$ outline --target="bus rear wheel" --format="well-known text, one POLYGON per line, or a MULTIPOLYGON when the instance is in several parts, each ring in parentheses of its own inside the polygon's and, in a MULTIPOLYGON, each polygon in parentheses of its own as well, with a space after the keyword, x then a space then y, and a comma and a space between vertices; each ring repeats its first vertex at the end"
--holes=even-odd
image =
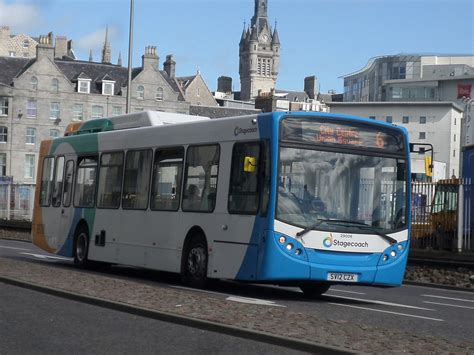
POLYGON ((201 288, 204 287, 207 281, 207 273, 208 261, 207 244, 205 238, 199 234, 193 237, 188 245, 184 254, 184 263, 182 273, 182 278, 185 283, 193 287, 201 288))
POLYGON ((303 292, 306 297, 311 298, 317 298, 329 290, 330 286, 329 284, 314 282, 304 282, 299 285, 300 288, 303 292))
POLYGON ((88 257, 89 239, 88 231, 87 226, 81 225, 76 232, 74 239, 74 263, 78 266, 84 268, 89 265, 88 257))

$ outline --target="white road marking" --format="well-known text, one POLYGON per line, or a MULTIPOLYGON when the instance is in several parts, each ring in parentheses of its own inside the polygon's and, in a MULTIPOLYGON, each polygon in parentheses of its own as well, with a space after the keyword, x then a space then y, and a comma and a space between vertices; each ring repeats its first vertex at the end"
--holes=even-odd
POLYGON ((347 307, 359 309, 371 311, 385 313, 403 316, 415 318, 417 318, 441 322, 445 320, 442 319, 432 318, 428 317, 420 316, 409 314, 394 312, 369 308, 365 307, 354 306, 345 304, 331 303, 329 304, 345 307, 347 307))
POLYGON ((17 250, 30 251, 30 249, 21 248, 11 247, 4 246, 0 246, 0 248, 10 249, 17 250))
POLYGON ((437 298, 451 300, 466 302, 469 302, 474 303, 474 300, 470 300, 457 298, 445 297, 446 296, 429 295, 425 294, 420 296, 425 297, 437 298))
POLYGON ((205 290, 192 288, 180 286, 170 286, 173 288, 180 289, 197 292, 212 294, 222 296, 232 296, 232 295, 224 293, 217 292, 205 290))
POLYGON ((366 293, 352 291, 336 289, 332 288, 330 288, 329 292, 335 291, 336 292, 348 293, 352 294, 365 295, 366 293))
POLYGON ((252 298, 240 297, 230 296, 232 297, 227 297, 226 300, 231 301, 242 303, 258 305, 270 306, 281 307, 285 307, 287 306, 276 304, 275 302, 266 300, 256 299, 252 298))
POLYGON ((427 301, 423 301, 423 303, 438 305, 454 307, 468 309, 474 309, 474 307, 465 306, 449 304, 433 302, 427 301))
POLYGON ((24 252, 19 254, 28 255, 41 259, 46 259, 61 260, 68 261, 72 259, 70 258, 66 258, 62 257, 52 256, 42 254, 26 253, 25 254, 24 252))
POLYGON ((348 297, 343 296, 329 295, 327 293, 324 295, 334 298, 361 301, 367 303, 372 303, 397 307, 413 309, 425 310, 430 311, 435 311, 432 309, 425 308, 413 306, 394 303, 381 301, 365 299, 348 297))

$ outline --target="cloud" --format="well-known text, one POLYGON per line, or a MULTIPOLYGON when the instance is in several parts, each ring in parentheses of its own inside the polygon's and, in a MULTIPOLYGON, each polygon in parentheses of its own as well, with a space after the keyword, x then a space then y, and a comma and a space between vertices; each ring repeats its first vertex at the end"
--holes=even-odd
MULTIPOLYGON (((75 41, 75 46, 80 50, 88 53, 91 48, 94 53, 101 50, 104 44, 106 28, 103 28, 87 34, 75 41)), ((119 32, 117 28, 109 25, 108 30, 108 36, 109 42, 113 43, 115 39, 117 39, 119 32)))
POLYGON ((41 11, 39 7, 35 5, 22 3, 6 3, 2 0, 0 0, 0 25, 6 26, 10 26, 14 32, 28 32, 37 27, 39 24, 42 17, 41 11))

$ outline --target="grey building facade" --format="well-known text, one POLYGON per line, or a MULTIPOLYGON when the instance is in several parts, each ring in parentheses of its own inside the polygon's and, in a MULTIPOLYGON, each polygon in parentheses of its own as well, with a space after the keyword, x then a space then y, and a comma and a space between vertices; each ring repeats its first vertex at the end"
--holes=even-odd
MULTIPOLYGON (((52 44, 51 36, 41 36, 37 45, 35 59, 0 57, 0 124, 0 176, 10 176, 15 183, 35 184, 36 177, 37 159, 40 141, 46 139, 62 136, 67 125, 72 122, 79 122, 92 119, 125 114, 127 87, 127 69, 116 65, 55 58, 55 50, 52 44)), ((169 72, 158 69, 159 59, 155 47, 147 47, 142 59, 142 66, 133 69, 131 89, 131 112, 154 110, 189 114, 190 103, 186 102, 176 79, 170 77, 169 72)))

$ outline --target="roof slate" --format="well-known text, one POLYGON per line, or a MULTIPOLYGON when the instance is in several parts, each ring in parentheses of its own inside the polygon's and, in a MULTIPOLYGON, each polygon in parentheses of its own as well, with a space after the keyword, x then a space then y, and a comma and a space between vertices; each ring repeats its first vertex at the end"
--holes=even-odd
POLYGON ((0 57, 0 82, 7 85, 11 85, 13 81, 17 74, 25 70, 24 68, 28 66, 33 60, 27 58, 7 57, 0 57))

